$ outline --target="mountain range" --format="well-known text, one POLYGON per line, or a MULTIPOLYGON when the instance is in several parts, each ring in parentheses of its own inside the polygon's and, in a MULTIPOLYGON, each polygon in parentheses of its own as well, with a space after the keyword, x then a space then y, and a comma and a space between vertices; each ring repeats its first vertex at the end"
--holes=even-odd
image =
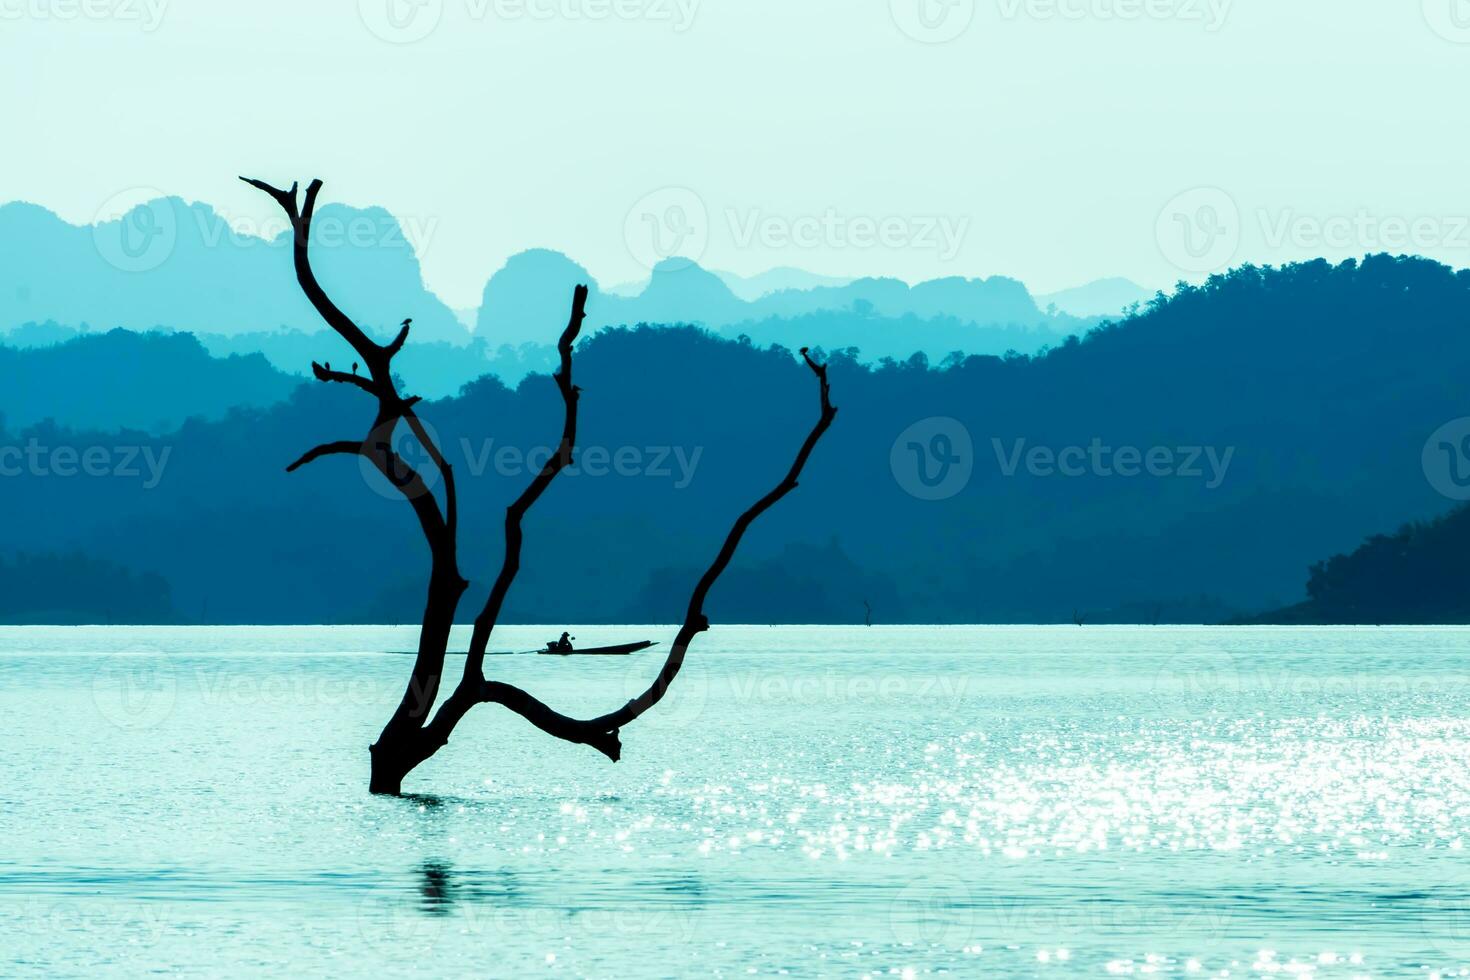
POLYGON ((1128 279, 1115 277, 1095 281, 1084 285, 1036 297, 1036 304, 1044 310, 1053 307, 1061 312, 1076 317, 1096 317, 1115 318, 1124 314, 1131 307, 1148 301, 1154 295, 1128 279))
MULTIPOLYGON (((1303 571, 1387 528, 1437 519, 1454 506, 1426 448, 1446 425, 1470 415, 1470 274, 1411 257, 1373 256, 1362 261, 1242 268, 1152 300, 1130 316, 1038 353, 867 363, 839 348, 826 352, 839 416, 796 494, 756 529, 709 605, 719 620, 862 622, 871 607, 874 622, 1097 622, 1126 617, 1157 621, 1248 618, 1310 599, 1303 571)), ((107 359, 76 339, 10 353, 8 372, 50 377, 19 402, 0 389, 0 413, 43 421, 4 424, 0 462, 23 468, 0 482, 0 509, 26 519, 0 523, 0 554, 63 583, 70 568, 153 610, 163 582, 178 620, 223 622, 408 622, 420 605, 424 557, 411 512, 351 461, 325 461, 289 476, 283 467, 310 445, 363 433, 369 407, 350 386, 303 383, 282 396, 258 362, 208 365, 197 341, 119 334, 107 359), (122 362, 155 397, 140 418, 173 401, 199 416, 144 432, 107 420, 103 401, 79 414, 75 392, 122 362), (114 461, 105 479, 76 472, 87 453, 114 461), (211 380, 209 398, 182 385, 189 372, 211 380)), ((595 455, 552 489, 527 521, 527 562, 507 613, 520 622, 663 620, 677 618, 691 582, 741 508, 784 467, 814 408, 809 373, 788 349, 694 327, 612 327, 578 346, 582 449, 595 455)), ((464 568, 482 591, 499 554, 503 508, 526 485, 526 455, 556 439, 561 402, 546 375, 532 372, 513 387, 489 376, 421 407, 459 472, 464 568)), ((45 594, 32 601, 60 616, 67 597, 45 594)))
MULTIPOLYGON (((319 209, 313 229, 313 264, 325 288, 366 330, 389 337, 403 318, 412 317, 411 345, 419 352, 403 359, 418 389, 431 396, 448 395, 487 372, 513 381, 552 362, 550 347, 564 324, 566 299, 575 283, 592 286, 588 334, 602 327, 643 323, 697 324, 734 337, 744 334, 762 343, 854 347, 862 360, 905 359, 918 352, 935 361, 957 351, 970 354, 1032 353, 1095 326, 1107 314, 1075 310, 1110 310, 1113 315, 1142 290, 1117 280, 1054 296, 1043 309, 1020 282, 1002 277, 942 279, 911 285, 896 279, 839 279, 782 267, 751 277, 712 273, 683 258, 663 261, 645 283, 603 292, 587 270, 562 254, 537 248, 513 256, 488 279, 478 308, 452 310, 425 286, 411 234, 386 210, 326 204, 319 209)), ((304 376, 310 361, 345 351, 303 299, 291 273, 287 236, 238 233, 227 218, 205 204, 159 197, 87 226, 71 225, 44 208, 19 202, 0 206, 0 264, 8 273, 0 292, 0 328, 16 346, 49 342, 36 324, 92 331, 161 329, 192 332, 215 354, 261 353, 280 370, 304 376)))
MULTIPOLYGON (((965 325, 978 343, 985 328, 1008 327, 1028 331, 1045 344, 1094 326, 1096 322, 1041 310, 1022 283, 1002 277, 986 279, 946 278, 910 285, 900 280, 867 278, 830 285, 775 289, 750 300, 740 298, 723 277, 682 258, 661 261, 636 296, 602 292, 588 270, 559 253, 534 248, 511 257, 487 282, 478 314, 476 334, 518 344, 556 336, 565 318, 565 298, 577 283, 591 284, 590 327, 644 323, 693 324, 734 334, 743 327, 817 314, 846 314, 896 321, 946 320, 965 325)), ((933 346, 921 329, 911 329, 885 341, 896 350, 878 353, 864 349, 864 355, 904 357, 933 346)), ((969 353, 990 353, 961 347, 969 353)))
MULTIPOLYGON (((288 231, 266 238, 236 232, 225 217, 205 204, 160 197, 90 226, 70 225, 45 208, 17 202, 0 206, 0 263, 7 271, 0 292, 0 326, 49 321, 74 327, 147 329, 160 326, 222 334, 289 329, 316 332, 321 323, 291 278, 288 231)), ((470 338, 449 308, 424 287, 415 250, 394 217, 378 207, 362 210, 324 203, 314 221, 313 265, 324 287, 333 295, 350 296, 349 311, 366 329, 390 336, 404 316, 413 316, 417 340, 465 343, 470 338)))

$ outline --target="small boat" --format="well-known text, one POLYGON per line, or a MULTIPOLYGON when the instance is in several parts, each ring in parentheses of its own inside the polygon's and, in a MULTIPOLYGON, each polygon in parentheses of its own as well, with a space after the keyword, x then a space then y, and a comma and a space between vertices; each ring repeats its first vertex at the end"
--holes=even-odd
POLYGON ((540 654, 554 656, 610 656, 627 655, 656 645, 654 640, 637 642, 611 646, 590 648, 579 648, 567 650, 557 650, 548 643, 548 648, 536 652, 540 654))

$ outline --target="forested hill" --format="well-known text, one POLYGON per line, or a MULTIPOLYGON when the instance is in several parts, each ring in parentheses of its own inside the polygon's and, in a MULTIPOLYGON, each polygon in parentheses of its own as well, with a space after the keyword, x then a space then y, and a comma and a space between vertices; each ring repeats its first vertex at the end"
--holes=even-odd
POLYGON ((1408 524, 1394 533, 1374 535, 1349 554, 1339 554, 1312 567, 1307 585, 1308 601, 1254 619, 1260 623, 1341 625, 1348 624, 1470 624, 1470 507, 1462 505, 1438 519, 1408 524))
MULTIPOLYGON (((1423 465, 1425 442, 1446 423, 1470 413, 1470 276, 1426 260, 1374 257, 1359 263, 1240 269, 1157 302, 1134 317, 1037 356, 865 365, 840 352, 829 355, 838 422, 813 459, 801 488, 763 521, 708 606, 716 620, 861 622, 868 602, 875 622, 1071 621, 1073 615, 1144 608, 1164 622, 1210 610, 1220 619, 1286 606, 1303 599, 1301 570, 1383 528, 1433 517, 1448 507, 1423 465)), ((12 424, 0 446, 39 448, 0 481, 0 555, 73 553, 166 581, 177 618, 236 622, 409 621, 418 616, 426 558, 410 510, 350 460, 328 459, 288 476, 283 467, 310 446, 365 433, 372 408, 351 386, 306 384, 279 403, 185 423, 165 435, 12 424), (73 459, 90 448, 109 454, 104 476, 80 473, 73 459)), ((687 328, 607 330, 578 347, 582 462, 555 485, 528 519, 526 562, 506 614, 520 622, 674 620, 733 517, 782 472, 817 409, 809 375, 793 354, 687 328)), ((459 474, 464 566, 476 585, 464 608, 471 610, 499 556, 503 508, 527 482, 529 454, 553 444, 561 422, 555 385, 539 374, 510 389, 490 377, 422 408, 459 474)), ((346 364, 351 354, 340 343, 319 355, 346 364)))
POLYGON ((302 379, 275 370, 260 353, 213 358, 191 334, 139 333, 118 329, 100 334, 72 336, 55 345, 20 348, 0 345, 0 413, 11 430, 50 420, 66 427, 101 430, 131 428, 164 433, 190 417, 219 418, 233 407, 270 405, 284 400, 302 379))

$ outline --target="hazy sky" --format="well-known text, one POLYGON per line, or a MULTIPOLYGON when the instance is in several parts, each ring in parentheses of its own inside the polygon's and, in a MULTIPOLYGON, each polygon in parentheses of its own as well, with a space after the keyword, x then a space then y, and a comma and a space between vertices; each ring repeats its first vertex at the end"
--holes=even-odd
POLYGON ((1041 292, 1117 274, 1157 287, 1234 262, 1411 250, 1470 265, 1470 134, 1463 111, 1470 74, 1470 3, 1465 0, 748 0, 264 0, 0 0, 0 71, 5 74, 0 199, 33 200, 80 224, 154 190, 211 203, 244 228, 275 220, 270 202, 232 178, 325 178, 325 200, 387 206, 419 241, 427 283, 457 307, 476 304, 484 280, 511 253, 536 245, 565 250, 607 285, 646 276, 646 264, 675 249, 739 274, 790 264, 829 274, 1016 276, 1041 292))

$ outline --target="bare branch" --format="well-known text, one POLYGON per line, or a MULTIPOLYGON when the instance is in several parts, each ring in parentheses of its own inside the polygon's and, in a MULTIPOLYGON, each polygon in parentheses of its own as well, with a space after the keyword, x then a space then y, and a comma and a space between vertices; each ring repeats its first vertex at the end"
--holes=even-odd
POLYGON ((446 547, 452 548, 452 540, 447 534, 447 519, 440 514, 437 503, 423 476, 393 450, 387 438, 375 438, 371 433, 367 441, 342 440, 316 446, 286 468, 287 473, 293 472, 323 457, 334 455, 354 455, 370 461, 384 478, 391 484, 413 505, 431 549, 436 552, 446 547))
POLYGON ((341 454, 363 455, 363 443, 359 441, 343 440, 317 446, 307 452, 301 457, 286 468, 287 473, 293 472, 300 468, 328 455, 341 454))
POLYGON ((355 374, 331 370, 323 365, 313 361, 311 366, 314 377, 320 381, 330 383, 341 383, 350 384, 360 388, 370 394, 377 396, 381 394, 370 378, 355 374))
POLYGON ((289 191, 282 190, 260 180, 241 176, 240 180, 263 191, 273 198, 286 212, 291 221, 294 230, 298 217, 297 207, 298 183, 294 182, 289 191))
POLYGON ((442 451, 413 410, 413 405, 421 400, 417 397, 413 397, 401 403, 399 407, 402 417, 441 475, 445 484, 445 521, 451 538, 457 531, 458 517, 457 491, 452 467, 443 455, 442 451))
POLYGON ((314 179, 306 189, 304 204, 298 212, 297 186, 294 182, 290 191, 283 191, 257 179, 241 177, 243 181, 269 194, 285 211, 293 229, 293 259, 298 282, 303 292, 321 317, 356 350, 374 378, 381 384, 391 385, 388 370, 389 357, 383 348, 370 339, 327 295, 318 282, 311 266, 308 251, 311 223, 322 182, 314 179))
POLYGON ((483 660, 492 630, 497 622, 507 594, 519 570, 523 539, 522 522, 525 515, 570 461, 577 430, 579 391, 572 381, 573 346, 584 321, 588 289, 584 284, 575 288, 569 321, 558 342, 560 365, 555 377, 565 405, 564 425, 560 446, 520 496, 507 510, 505 522, 505 549, 501 568, 482 610, 474 624, 462 684, 473 686, 483 681, 483 660))
POLYGON ((398 353, 404 345, 407 339, 412 321, 411 318, 403 320, 400 331, 393 340, 385 347, 385 351, 390 358, 398 353))
POLYGON ((592 746, 616 763, 621 758, 621 744, 618 730, 599 727, 595 722, 585 723, 577 722, 558 713, 527 693, 511 685, 497 682, 487 682, 482 686, 481 701, 505 706, 548 734, 573 742, 592 746))
MULTIPOLYGON (((437 553, 453 556, 453 542, 442 540, 447 532, 451 534, 458 517, 452 473, 439 450, 411 410, 420 398, 400 399, 391 375, 391 360, 406 340, 409 323, 407 319, 393 343, 385 347, 374 342, 341 311, 322 289, 311 266, 309 254, 310 230, 322 182, 311 180, 298 210, 298 184, 286 192, 256 178, 239 178, 273 197, 285 212, 293 230, 293 256, 298 283, 322 319, 355 348, 368 370, 370 377, 330 370, 325 364, 311 363, 314 376, 321 382, 351 384, 379 399, 379 415, 367 439, 353 450, 371 461, 416 506, 426 533, 433 533, 429 543, 437 553), (392 451, 390 435, 398 417, 407 420, 416 437, 423 443, 437 469, 443 474, 446 484, 446 515, 438 515, 438 506, 422 477, 392 451), (436 512, 429 520, 428 506, 436 512)), ((325 454, 318 447, 291 466, 289 472, 325 454)))
POLYGON ((803 348, 802 356, 819 381, 820 415, 782 481, 737 518, 718 554, 693 590, 685 620, 658 676, 648 689, 616 711, 584 721, 558 713, 520 689, 504 683, 483 682, 468 690, 469 675, 439 711, 425 732, 435 749, 445 743, 460 719, 476 703, 497 703, 522 716, 544 732, 571 742, 593 746, 616 762, 621 754, 620 729, 640 717, 662 699, 682 667, 688 648, 696 636, 710 627, 702 606, 712 588, 731 562, 747 529, 763 514, 797 487, 800 476, 814 449, 834 421, 837 409, 831 404, 826 365, 818 365, 803 348))
POLYGON ((661 700, 681 668, 689 646, 697 635, 710 627, 703 606, 709 592, 732 560, 746 531, 763 514, 797 487, 799 479, 811 454, 834 420, 837 410, 831 403, 826 364, 816 364, 805 347, 800 353, 819 381, 820 407, 819 418, 805 440, 784 479, 773 489, 737 518, 720 551, 693 591, 684 622, 672 645, 664 665, 655 681, 644 693, 631 700, 619 710, 592 720, 591 726, 615 730, 633 721, 661 700))

